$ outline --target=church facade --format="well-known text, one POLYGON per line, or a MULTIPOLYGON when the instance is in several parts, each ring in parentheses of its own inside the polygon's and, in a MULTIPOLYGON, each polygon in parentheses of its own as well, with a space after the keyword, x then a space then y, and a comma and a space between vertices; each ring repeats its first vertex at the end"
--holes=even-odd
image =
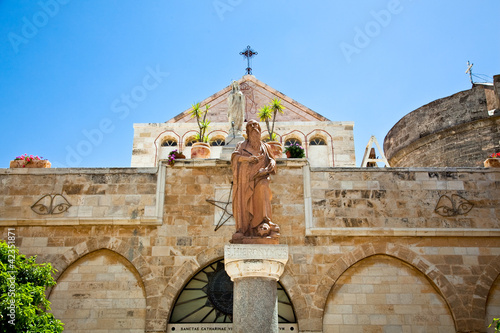
MULTIPOLYGON (((244 116, 245 122, 251 119, 259 121, 258 110, 275 98, 281 100, 285 109, 283 114, 277 113, 275 131, 280 142, 285 146, 291 143, 298 143, 304 147, 306 155, 310 160, 313 166, 322 167, 355 167, 355 162, 353 128, 355 123, 348 121, 331 121, 255 78, 251 75, 244 75, 238 82, 246 101, 244 116)), ((131 167, 147 167, 156 166, 159 160, 168 159, 168 153, 175 149, 184 153, 187 158, 191 157, 191 146, 194 141, 197 128, 196 121, 190 115, 191 107, 165 123, 145 124, 135 124, 131 167)), ((211 158, 220 158, 224 143, 228 143, 233 138, 227 135, 231 129, 227 114, 228 104, 227 100, 232 86, 228 86, 217 93, 200 102, 200 107, 204 110, 206 105, 210 106, 208 118, 211 122, 208 133, 211 150, 211 158)), ((265 126, 262 122, 263 136, 264 141, 269 135, 265 126)))
MULTIPOLYGON (((256 104, 247 102, 247 120, 253 118, 257 109, 274 97, 282 99, 287 109, 277 125, 281 142, 300 140, 308 152, 308 159, 277 158, 277 173, 271 180, 273 219, 281 228, 280 244, 289 245, 289 258, 278 286, 278 302, 281 331, 320 332, 487 332, 487 327, 500 311, 500 168, 355 168, 352 122, 332 122, 248 75, 239 82, 256 104)), ((3 236, 12 229, 16 236, 15 243, 26 255, 37 255, 39 261, 52 263, 57 269, 57 284, 49 293, 53 313, 64 322, 66 332, 218 332, 231 330, 231 287, 223 271, 224 245, 229 243, 235 227, 231 217, 230 200, 232 176, 230 162, 220 158, 214 144, 211 159, 190 159, 188 142, 197 125, 188 120, 188 110, 166 123, 135 125, 132 168, 0 169, 0 222, 3 236), (176 146, 189 157, 169 166, 164 159, 176 146)), ((230 126, 224 120, 228 87, 202 102, 212 104, 214 118, 211 142, 226 138, 230 126)))

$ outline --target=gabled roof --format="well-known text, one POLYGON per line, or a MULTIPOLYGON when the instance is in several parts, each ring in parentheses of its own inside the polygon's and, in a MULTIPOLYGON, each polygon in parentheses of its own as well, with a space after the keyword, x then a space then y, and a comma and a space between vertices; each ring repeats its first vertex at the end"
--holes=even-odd
MULTIPOLYGON (((263 106, 275 98, 281 99, 285 109, 284 114, 277 114, 276 122, 301 121, 330 121, 323 116, 299 103, 273 88, 258 80, 253 75, 245 75, 239 80, 240 88, 246 98, 246 108, 245 121, 252 119, 258 120, 257 111, 263 106)), ((211 105, 208 117, 211 122, 227 122, 227 98, 231 90, 231 84, 199 103, 203 108, 207 104, 211 105)), ((190 117, 190 112, 192 107, 171 119, 166 122, 171 123, 177 123, 194 122, 195 120, 190 117)))

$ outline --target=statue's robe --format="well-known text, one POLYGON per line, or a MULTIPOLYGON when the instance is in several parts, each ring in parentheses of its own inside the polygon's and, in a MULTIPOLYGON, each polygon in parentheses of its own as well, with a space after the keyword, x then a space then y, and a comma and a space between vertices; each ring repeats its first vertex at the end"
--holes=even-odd
POLYGON ((258 154, 254 155, 260 160, 256 163, 245 161, 240 157, 249 157, 253 155, 249 152, 250 143, 246 140, 237 144, 236 148, 231 157, 233 173, 233 213, 236 224, 236 231, 241 233, 245 236, 255 236, 255 228, 263 222, 270 222, 272 219, 271 204, 272 194, 269 186, 270 182, 269 175, 261 177, 255 177, 260 170, 265 169, 270 175, 276 172, 276 162, 274 160, 267 144, 260 142, 260 148, 258 154))

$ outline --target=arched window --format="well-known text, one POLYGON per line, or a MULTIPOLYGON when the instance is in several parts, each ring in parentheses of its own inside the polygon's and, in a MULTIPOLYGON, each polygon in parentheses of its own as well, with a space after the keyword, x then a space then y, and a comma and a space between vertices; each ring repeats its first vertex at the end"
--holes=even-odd
POLYGON ((218 136, 214 138, 213 138, 210 143, 211 146, 224 146, 225 144, 225 138, 218 136))
POLYGON ((312 146, 326 145, 326 143, 324 139, 318 136, 315 136, 317 137, 313 137, 310 141, 309 144, 312 146))
POLYGON ((302 143, 299 139, 295 138, 291 137, 293 138, 290 138, 286 139, 285 143, 285 147, 290 146, 294 144, 302 145, 302 143))
POLYGON ((171 137, 167 137, 163 139, 161 145, 163 147, 172 147, 177 146, 177 140, 171 137))
MULTIPOLYGON (((224 260, 220 260, 207 266, 197 273, 184 287, 177 299, 173 308, 169 322, 172 325, 186 323, 232 323, 233 307, 233 283, 224 268, 224 260)), ((296 323, 296 319, 292 304, 286 292, 278 281, 277 285, 278 311, 279 323, 296 323)))
POLYGON ((186 145, 186 147, 190 147, 194 144, 193 143, 197 142, 196 138, 193 136, 191 137, 189 137, 186 141, 185 147, 186 145))

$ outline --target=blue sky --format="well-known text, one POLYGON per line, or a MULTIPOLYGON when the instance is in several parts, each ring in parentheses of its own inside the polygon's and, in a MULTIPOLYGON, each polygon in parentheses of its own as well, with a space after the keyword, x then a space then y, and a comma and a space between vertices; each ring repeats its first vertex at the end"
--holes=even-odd
POLYGON ((405 114, 431 101, 471 88, 469 78, 465 73, 467 61, 474 63, 473 72, 491 77, 500 73, 500 36, 497 26, 500 4, 497 0, 466 1, 392 0, 353 1, 237 0, 108 1, 54 0, 25 1, 21 0, 0 0, 0 101, 1 127, 0 168, 8 167, 10 160, 23 153, 39 155, 49 159, 55 167, 115 167, 130 166, 134 123, 155 123, 164 122, 244 75, 246 62, 239 54, 248 44, 259 53, 253 60, 253 74, 262 81, 333 121, 354 121, 357 165, 361 163, 364 148, 372 134, 382 143, 387 132, 405 114), (136 93, 137 100, 126 102, 122 97, 136 93), (84 153, 75 157, 77 149, 84 153))

